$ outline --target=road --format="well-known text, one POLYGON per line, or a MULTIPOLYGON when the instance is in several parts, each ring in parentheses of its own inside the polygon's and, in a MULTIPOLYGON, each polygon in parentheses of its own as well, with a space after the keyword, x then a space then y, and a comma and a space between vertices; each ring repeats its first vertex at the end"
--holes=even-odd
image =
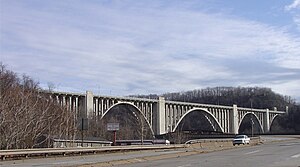
POLYGON ((203 154, 198 154, 194 155, 168 159, 164 159, 155 161, 147 161, 140 163, 131 164, 125 165, 120 165, 120 167, 148 167, 152 166, 159 167, 215 167, 219 166, 226 167, 241 167, 239 166, 248 167, 256 167, 260 166, 267 167, 300 167, 300 140, 294 140, 292 141, 276 142, 250 147, 245 147, 234 149, 220 151, 203 154))
POLYGON ((143 151, 137 151, 120 153, 94 154, 86 155, 68 156, 64 157, 60 156, 59 157, 28 159, 16 160, 0 161, 0 167, 40 167, 38 166, 45 167, 69 166, 73 166, 87 164, 106 162, 111 162, 116 160, 120 160, 136 158, 142 158, 146 156, 158 156, 163 155, 174 154, 182 152, 185 152, 185 150, 175 150, 171 149, 171 150, 167 149, 169 150, 159 150, 153 151, 155 150, 143 151))
POLYGON ((48 167, 59 166, 77 166, 85 164, 91 164, 89 166, 100 166, 104 164, 117 166, 117 164, 124 164, 119 167, 145 167, 150 166, 173 167, 200 167, 231 166, 241 166, 245 167, 258 166, 277 167, 300 166, 300 140, 290 140, 282 139, 277 142, 277 137, 275 141, 261 145, 242 147, 236 147, 233 149, 229 149, 220 151, 205 153, 201 153, 199 152, 210 151, 199 148, 195 149, 195 148, 178 149, 172 150, 142 151, 119 153, 88 155, 64 157, 40 158, 9 161, 0 161, 0 167, 5 167, 9 166, 20 167, 44 166, 48 167))

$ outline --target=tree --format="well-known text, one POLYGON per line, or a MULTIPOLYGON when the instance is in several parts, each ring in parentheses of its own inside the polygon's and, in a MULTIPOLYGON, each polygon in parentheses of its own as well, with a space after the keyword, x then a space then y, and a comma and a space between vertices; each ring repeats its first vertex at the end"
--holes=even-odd
POLYGON ((63 106, 61 106, 57 103, 39 87, 37 82, 36 82, 26 75, 20 77, 15 73, 9 70, 0 62, 0 131, 1 135, 0 140, 0 148, 3 149, 28 148, 38 147, 52 136, 63 136, 68 138, 71 134, 74 135, 75 130, 73 113, 63 106), (42 136, 44 140, 41 140, 42 136))

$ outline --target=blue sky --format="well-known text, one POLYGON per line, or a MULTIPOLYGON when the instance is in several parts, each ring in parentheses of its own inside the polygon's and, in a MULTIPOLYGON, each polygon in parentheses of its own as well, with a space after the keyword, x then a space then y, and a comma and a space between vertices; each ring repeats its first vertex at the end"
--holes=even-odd
POLYGON ((263 1, 253 0, 242 1, 238 0, 225 1, 221 0, 200 1, 192 0, 167 0, 163 1, 153 0, 146 1, 116 0, 94 0, 80 1, 72 0, 50 1, 28 0, 24 1, 8 0, 0 0, 0 60, 12 70, 20 74, 24 73, 39 81, 41 85, 46 88, 49 83, 53 83, 58 91, 84 92, 91 89, 95 94, 114 95, 145 94, 183 91, 218 86, 254 86, 269 87, 278 93, 291 96, 300 102, 300 0, 267 0, 263 1))

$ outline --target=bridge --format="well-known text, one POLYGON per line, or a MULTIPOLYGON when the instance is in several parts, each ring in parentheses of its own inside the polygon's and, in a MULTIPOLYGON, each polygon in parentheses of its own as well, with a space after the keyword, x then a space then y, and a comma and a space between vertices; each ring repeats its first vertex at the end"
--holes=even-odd
MULTIPOLYGON (((285 111, 278 111, 274 106, 274 110, 264 109, 258 109, 238 107, 237 105, 229 106, 216 105, 169 101, 162 97, 155 99, 136 98, 128 97, 119 97, 95 95, 90 91, 86 91, 85 94, 58 92, 51 92, 50 95, 54 99, 60 104, 67 107, 76 114, 77 118, 88 118, 96 115, 102 119, 108 116, 113 109, 125 107, 130 109, 138 119, 144 119, 154 135, 160 135, 175 131, 182 127, 186 117, 193 117, 199 115, 210 124, 209 128, 213 131, 232 134, 238 134, 242 124, 245 120, 250 118, 253 125, 259 129, 260 133, 265 133, 269 132, 273 122, 278 115, 286 113, 285 111)), ((200 117, 195 117, 194 119, 190 119, 190 122, 198 118, 200 117)))

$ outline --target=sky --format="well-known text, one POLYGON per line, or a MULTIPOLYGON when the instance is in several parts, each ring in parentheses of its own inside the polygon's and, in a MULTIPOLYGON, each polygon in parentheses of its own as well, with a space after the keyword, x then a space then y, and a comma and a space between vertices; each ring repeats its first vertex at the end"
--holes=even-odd
POLYGON ((48 0, 0 0, 0 60, 9 70, 30 76, 44 88, 53 85, 56 91, 84 93, 87 89, 99 95, 123 96, 137 94, 162 94, 168 92, 178 92, 217 86, 267 87, 280 94, 291 96, 300 102, 300 0, 225 0, 142 0, 62 0, 58 1, 48 0))

